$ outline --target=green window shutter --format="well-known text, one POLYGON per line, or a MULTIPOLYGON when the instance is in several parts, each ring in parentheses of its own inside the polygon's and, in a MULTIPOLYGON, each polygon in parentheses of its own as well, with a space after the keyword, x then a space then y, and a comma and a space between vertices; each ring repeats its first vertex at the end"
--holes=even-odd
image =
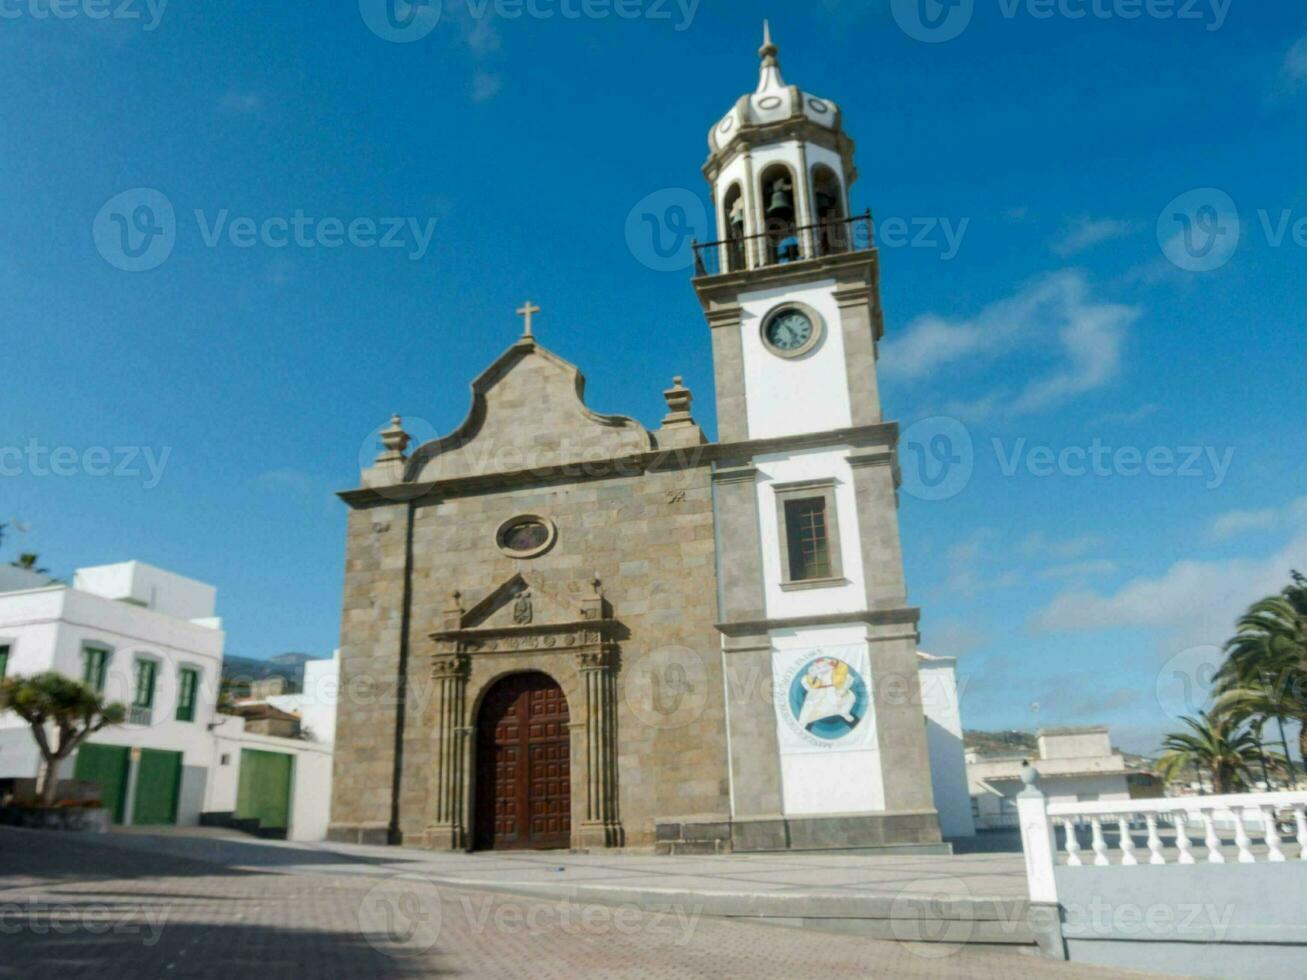
POLYGON ((7 664, 9 656, 10 647, 6 645, 0 647, 0 683, 5 679, 7 672, 7 664))
POLYGON ((194 720, 198 672, 189 668, 182 668, 179 674, 179 687, 178 702, 175 717, 176 721, 190 722, 194 720))
POLYGON ((108 651, 100 648, 86 648, 83 653, 84 661, 84 671, 83 682, 98 692, 103 692, 107 673, 108 651))
POLYGON ((145 660, 137 660, 136 664, 135 683, 133 706, 140 708, 150 708, 153 704, 155 683, 156 665, 153 661, 145 660))

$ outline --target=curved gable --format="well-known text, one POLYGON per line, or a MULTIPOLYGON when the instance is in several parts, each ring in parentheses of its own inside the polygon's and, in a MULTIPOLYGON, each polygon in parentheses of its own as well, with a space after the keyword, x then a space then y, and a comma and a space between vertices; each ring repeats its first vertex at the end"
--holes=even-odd
POLYGON ((644 427, 629 417, 597 414, 584 404, 584 378, 578 368, 525 337, 512 346, 472 383, 473 403, 468 417, 453 433, 423 445, 414 452, 406 466, 405 481, 424 482, 619 457, 652 449, 652 438, 644 427))

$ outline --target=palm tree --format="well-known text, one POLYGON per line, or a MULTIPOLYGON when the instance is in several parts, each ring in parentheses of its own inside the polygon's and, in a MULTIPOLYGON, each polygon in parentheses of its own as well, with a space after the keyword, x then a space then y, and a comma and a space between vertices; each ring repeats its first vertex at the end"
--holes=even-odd
POLYGON ((127 712, 122 704, 109 704, 92 688, 55 672, 48 672, 28 677, 15 676, 0 683, 0 711, 11 710, 30 726, 45 763, 38 792, 45 806, 52 806, 56 799, 59 766, 86 738, 108 726, 122 723, 127 712), (52 746, 48 729, 52 724, 58 735, 58 743, 52 746))
MULTIPOLYGON (((1262 749, 1252 730, 1246 727, 1244 720, 1230 713, 1218 714, 1201 711, 1197 718, 1186 716, 1181 719, 1190 731, 1168 734, 1163 741, 1164 753, 1159 760, 1159 767, 1168 781, 1179 780, 1191 767, 1208 774, 1215 794, 1240 792, 1254 781, 1254 774, 1262 759, 1262 749)), ((1281 766, 1284 762, 1277 756, 1268 756, 1268 763, 1281 766)))
POLYGON ((1300 722, 1299 756, 1307 760, 1307 577, 1294 570, 1291 583, 1280 594, 1256 602, 1239 621, 1236 634, 1226 645, 1226 659, 1214 679, 1215 710, 1258 719, 1258 729, 1273 717, 1282 726, 1286 720, 1300 722))

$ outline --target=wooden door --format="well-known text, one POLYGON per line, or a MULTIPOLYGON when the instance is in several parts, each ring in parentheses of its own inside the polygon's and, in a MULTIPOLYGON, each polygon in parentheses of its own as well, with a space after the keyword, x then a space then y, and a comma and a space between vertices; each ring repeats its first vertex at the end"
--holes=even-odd
POLYGON ((479 849, 545 849, 569 847, 571 835, 569 713, 566 699, 560 687, 544 673, 525 673, 510 676, 497 683, 485 696, 478 718, 476 754, 477 761, 475 846, 479 849))

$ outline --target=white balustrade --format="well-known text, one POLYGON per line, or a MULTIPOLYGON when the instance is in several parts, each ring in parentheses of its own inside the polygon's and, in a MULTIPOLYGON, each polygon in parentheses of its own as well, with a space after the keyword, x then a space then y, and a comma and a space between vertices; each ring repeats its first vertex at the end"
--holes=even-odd
POLYGON ((1053 870, 1059 859, 1052 829, 1059 822, 1065 831, 1065 865, 1079 869, 1087 864, 1077 828, 1088 823, 1094 867, 1115 864, 1103 825, 1115 825, 1119 832, 1119 864, 1125 866, 1141 864, 1133 829, 1141 822, 1146 828, 1148 865, 1196 864, 1192 828, 1201 826, 1206 863, 1219 866, 1228 863, 1221 835, 1232 836, 1238 863, 1282 863, 1294 856, 1282 826, 1291 812, 1298 860, 1307 861, 1307 791, 1090 802, 1048 802, 1037 786, 1029 786, 1018 798, 1027 868, 1033 901, 1046 901, 1057 893, 1053 870), (1174 826, 1174 848, 1169 848, 1163 836, 1164 825, 1174 826))

